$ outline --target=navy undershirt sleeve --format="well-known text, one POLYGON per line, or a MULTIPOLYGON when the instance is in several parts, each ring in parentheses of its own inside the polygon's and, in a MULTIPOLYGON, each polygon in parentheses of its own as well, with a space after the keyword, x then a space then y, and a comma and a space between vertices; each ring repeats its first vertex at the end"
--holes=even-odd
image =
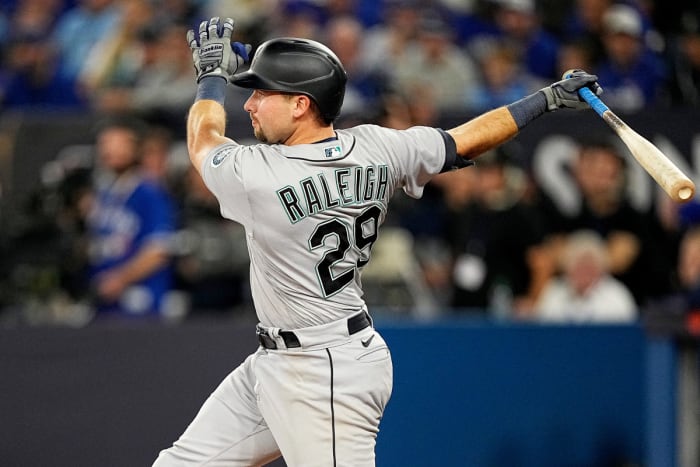
POLYGON ((474 165, 473 161, 464 158, 458 155, 456 151, 456 144, 452 136, 444 130, 438 129, 444 139, 446 151, 445 162, 441 171, 441 173, 474 165))

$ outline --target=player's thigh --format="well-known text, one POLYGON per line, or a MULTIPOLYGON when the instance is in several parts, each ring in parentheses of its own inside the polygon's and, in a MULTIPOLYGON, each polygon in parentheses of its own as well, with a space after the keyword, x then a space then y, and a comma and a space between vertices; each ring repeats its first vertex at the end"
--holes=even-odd
POLYGON ((257 361, 259 405, 289 467, 337 466, 365 467, 374 465, 374 451, 379 423, 392 389, 392 365, 389 351, 381 337, 377 333, 368 347, 363 347, 361 336, 370 337, 374 331, 370 328, 348 344, 327 349, 298 352, 271 352, 257 361))
POLYGON ((251 370, 251 364, 257 358, 253 355, 226 377, 204 403, 193 420, 173 446, 161 452, 154 466, 225 466, 230 467, 263 465, 280 456, 279 449, 270 431, 258 409, 255 391, 255 380, 251 370))
POLYGON ((334 383, 333 404, 335 421, 336 455, 339 466, 373 466, 376 441, 380 420, 391 395, 393 380, 393 371, 390 352, 381 336, 370 328, 347 346, 330 349, 330 353, 334 363, 334 383), (366 347, 361 344, 371 338, 370 344, 366 347), (358 427, 362 434, 358 437, 358 427))

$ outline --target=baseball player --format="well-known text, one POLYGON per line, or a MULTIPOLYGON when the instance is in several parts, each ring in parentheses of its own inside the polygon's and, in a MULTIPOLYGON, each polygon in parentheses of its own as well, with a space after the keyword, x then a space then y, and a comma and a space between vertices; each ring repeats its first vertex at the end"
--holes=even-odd
POLYGON ((333 122, 339 114, 347 81, 346 72, 333 52, 318 42, 294 38, 274 38, 259 46, 247 71, 236 73, 248 54, 249 46, 231 42, 233 20, 215 17, 201 23, 198 32, 188 31, 199 91, 187 119, 187 143, 191 160, 219 201, 222 215, 245 226, 250 260, 251 288, 259 324, 256 331, 261 346, 217 386, 182 436, 156 459, 155 466, 259 466, 282 456, 291 467, 375 466, 375 443, 382 415, 392 390, 392 364, 389 348, 374 327, 362 297, 361 270, 368 262, 393 193, 399 188, 417 199, 432 176, 448 170, 469 165, 471 159, 513 137, 527 123, 547 111, 564 107, 583 108, 576 91, 585 85, 597 91, 596 77, 582 71, 506 107, 498 108, 449 131, 419 126, 401 131, 366 124, 344 130, 334 129, 333 122), (229 83, 252 90, 244 106, 260 144, 244 146, 226 137, 225 88, 229 83))

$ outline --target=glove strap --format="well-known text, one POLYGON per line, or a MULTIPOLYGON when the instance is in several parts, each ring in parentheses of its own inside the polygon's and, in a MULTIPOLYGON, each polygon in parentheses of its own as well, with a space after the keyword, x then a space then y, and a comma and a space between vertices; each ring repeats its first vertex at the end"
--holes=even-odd
POLYGON ((224 106, 226 94, 226 86, 227 82, 225 78, 217 76, 205 76, 199 82, 195 101, 202 100, 213 100, 224 106))
POLYGON ((547 101, 546 96, 541 92, 539 91, 508 105, 507 107, 516 123, 519 130, 521 129, 531 121, 545 113, 547 109, 547 101))

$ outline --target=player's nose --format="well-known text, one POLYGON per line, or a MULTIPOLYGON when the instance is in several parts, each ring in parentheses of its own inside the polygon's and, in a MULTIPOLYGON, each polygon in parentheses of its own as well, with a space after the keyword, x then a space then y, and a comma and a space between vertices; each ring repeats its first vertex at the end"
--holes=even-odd
POLYGON ((253 110, 254 93, 252 93, 245 102, 243 106, 243 109, 247 112, 251 113, 253 110))

